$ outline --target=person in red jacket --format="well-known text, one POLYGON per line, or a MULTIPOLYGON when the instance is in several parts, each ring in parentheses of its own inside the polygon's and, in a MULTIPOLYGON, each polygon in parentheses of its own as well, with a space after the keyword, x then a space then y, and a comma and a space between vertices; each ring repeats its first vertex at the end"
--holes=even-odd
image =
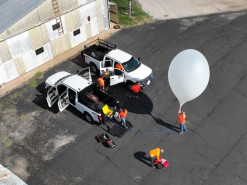
POLYGON ((131 88, 134 94, 133 97, 133 99, 138 99, 138 94, 141 90, 141 88, 138 82, 136 82, 131 88))
POLYGON ((179 134, 183 134, 183 131, 187 131, 186 125, 185 124, 186 120, 186 116, 185 112, 182 112, 179 108, 178 115, 178 119, 180 126, 180 130, 179 134))

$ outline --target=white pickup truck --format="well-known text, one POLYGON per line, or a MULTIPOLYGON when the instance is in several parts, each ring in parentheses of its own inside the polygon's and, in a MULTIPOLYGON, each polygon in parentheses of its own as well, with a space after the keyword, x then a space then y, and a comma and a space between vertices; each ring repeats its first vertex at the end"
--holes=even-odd
POLYGON ((147 66, 143 64, 137 59, 133 56, 121 50, 116 48, 116 46, 102 40, 98 39, 92 42, 85 46, 85 49, 81 53, 86 63, 88 63, 92 72, 103 75, 108 67, 111 75, 110 78, 110 86, 123 82, 127 84, 130 89, 137 80, 142 87, 149 85, 153 78, 152 69, 147 66))
POLYGON ((98 122, 96 123, 102 123, 102 109, 106 104, 110 107, 115 107, 117 101, 114 97, 110 96, 104 92, 100 91, 95 84, 92 83, 90 72, 90 68, 87 68, 74 75, 64 71, 58 72, 49 77, 45 82, 45 86, 47 90, 47 95, 46 99, 49 107, 51 107, 54 103, 58 101, 58 107, 61 112, 70 105, 76 108, 80 112, 84 113, 86 120, 90 123, 98 122))

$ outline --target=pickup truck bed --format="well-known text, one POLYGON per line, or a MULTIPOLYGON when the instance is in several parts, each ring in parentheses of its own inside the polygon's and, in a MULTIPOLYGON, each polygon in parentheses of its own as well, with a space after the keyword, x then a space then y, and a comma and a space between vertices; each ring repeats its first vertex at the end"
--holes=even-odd
POLYGON ((102 107, 106 104, 111 107, 114 107, 116 102, 116 99, 113 97, 106 94, 99 90, 95 84, 89 86, 80 92, 79 93, 79 101, 80 101, 87 106, 93 110, 97 112, 101 111, 102 107))
POLYGON ((102 61, 105 55, 111 51, 111 50, 116 48, 116 46, 114 46, 114 45, 99 39, 98 39, 96 44, 90 45, 92 43, 89 43, 89 44, 85 46, 85 48, 83 52, 84 53, 87 55, 100 61, 102 61))

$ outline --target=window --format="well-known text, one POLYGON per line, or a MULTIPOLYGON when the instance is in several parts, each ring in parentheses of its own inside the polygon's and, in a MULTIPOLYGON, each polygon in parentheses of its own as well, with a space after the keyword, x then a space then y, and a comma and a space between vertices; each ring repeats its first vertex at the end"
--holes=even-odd
POLYGON ((105 59, 105 66, 103 67, 112 67, 112 59, 111 59, 107 57, 105 59))
POLYGON ((78 29, 74 31, 73 34, 75 36, 79 34, 80 34, 80 29, 78 29))
POLYGON ((88 21, 90 21, 90 16, 87 17, 88 21))
POLYGON ((40 48, 36 50, 35 49, 36 55, 38 55, 44 52, 44 48, 42 47, 40 48))
POLYGON ((61 84, 62 85, 58 85, 57 88, 59 96, 61 96, 67 89, 67 87, 61 84))
POLYGON ((52 26, 53 31, 59 29, 60 27, 60 23, 57 23, 53 25, 52 26))

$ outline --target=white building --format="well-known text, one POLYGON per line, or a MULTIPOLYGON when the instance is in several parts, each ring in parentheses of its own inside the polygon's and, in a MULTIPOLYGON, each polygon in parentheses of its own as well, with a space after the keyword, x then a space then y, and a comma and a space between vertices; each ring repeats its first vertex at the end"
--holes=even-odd
POLYGON ((57 56, 76 46, 90 38, 109 28, 109 23, 108 0, 0 0, 0 13, 1 17, 0 26, 0 85, 8 82, 43 64, 57 56))

